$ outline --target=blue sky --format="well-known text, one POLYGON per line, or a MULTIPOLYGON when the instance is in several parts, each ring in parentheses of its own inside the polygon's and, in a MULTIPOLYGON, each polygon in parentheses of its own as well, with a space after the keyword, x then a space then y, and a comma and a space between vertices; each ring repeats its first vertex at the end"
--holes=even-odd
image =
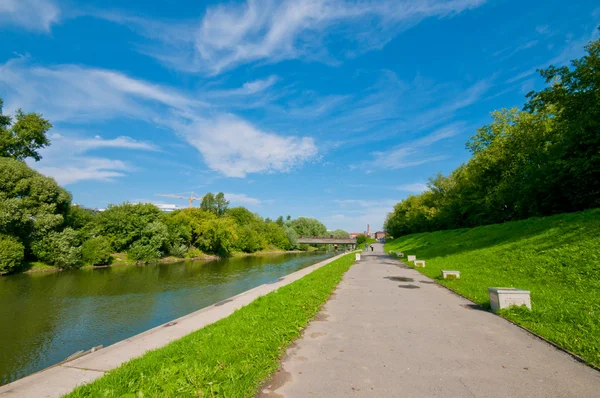
POLYGON ((116 1, 32 0, 0 0, 0 95, 5 101, 4 113, 13 113, 16 108, 43 113, 53 124, 50 147, 42 151, 43 160, 30 165, 55 179, 73 193, 75 203, 98 208, 123 201, 186 205, 186 201, 156 195, 162 193, 177 194, 225 192, 233 205, 243 205, 269 218, 284 215, 317 217, 330 227, 362 232, 368 223, 378 230, 395 202, 424 189, 427 178, 438 172, 448 173, 469 157, 464 145, 476 128, 490 121, 489 112, 503 107, 522 106, 526 92, 543 86, 535 70, 550 64, 562 65, 583 54, 583 44, 597 37, 596 26, 600 24, 600 8, 595 1, 581 0, 576 2, 512 0, 358 0, 232 1, 228 2, 157 0, 116 1))

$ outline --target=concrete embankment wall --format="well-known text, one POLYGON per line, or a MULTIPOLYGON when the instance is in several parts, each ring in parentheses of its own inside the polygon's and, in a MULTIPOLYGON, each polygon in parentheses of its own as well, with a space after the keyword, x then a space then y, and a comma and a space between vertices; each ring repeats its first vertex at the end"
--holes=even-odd
POLYGON ((38 398, 43 397, 53 398, 62 396, 82 384, 88 383, 102 376, 107 372, 134 358, 141 356, 148 351, 163 347, 169 343, 228 316, 238 309, 250 303, 259 297, 274 291, 299 279, 319 268, 328 264, 345 254, 341 254, 280 278, 272 283, 264 284, 220 302, 144 332, 79 358, 59 364, 0 387, 0 397, 38 398))

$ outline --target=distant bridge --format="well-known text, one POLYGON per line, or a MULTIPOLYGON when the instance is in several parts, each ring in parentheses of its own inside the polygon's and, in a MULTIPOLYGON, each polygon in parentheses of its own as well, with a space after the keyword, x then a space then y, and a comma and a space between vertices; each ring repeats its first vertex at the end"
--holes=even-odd
POLYGON ((356 245, 356 238, 336 238, 332 236, 326 237, 306 237, 300 236, 302 237, 298 237, 297 243, 302 244, 336 244, 340 245, 347 244, 356 245))

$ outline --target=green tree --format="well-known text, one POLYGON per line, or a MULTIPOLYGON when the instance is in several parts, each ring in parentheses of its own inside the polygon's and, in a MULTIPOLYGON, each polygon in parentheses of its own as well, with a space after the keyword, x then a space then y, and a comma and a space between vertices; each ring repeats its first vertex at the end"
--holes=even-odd
POLYGON ((364 244, 366 241, 367 243, 367 239, 366 235, 362 234, 358 234, 356 237, 356 240, 357 246, 364 244))
POLYGON ((143 204, 137 204, 125 203, 120 205, 109 205, 107 209, 96 216, 94 220, 95 225, 94 230, 95 234, 107 237, 111 242, 113 249, 117 252, 125 251, 135 242, 143 237, 145 230, 150 223, 162 220, 163 214, 155 205, 147 203, 143 204))
POLYGON ((200 208, 205 211, 214 212, 216 212, 216 199, 214 195, 210 192, 206 193, 201 202, 200 208))
POLYGON ((100 236, 93 238, 89 239, 83 243, 82 248, 82 259, 84 263, 92 265, 107 265, 111 263, 113 259, 111 255, 111 248, 109 240, 102 236, 100 236))
POLYGON ((323 236, 327 235, 327 230, 326 226, 319 221, 313 218, 300 217, 291 221, 291 225, 299 236, 323 236))
POLYGON ((47 131, 52 127, 48 120, 44 119, 41 114, 31 113, 24 114, 20 109, 17 110, 14 123, 12 123, 12 117, 2 114, 2 108, 3 102, 0 97, 0 157, 5 157, 23 160, 30 157, 38 161, 41 159, 38 150, 50 144, 46 135, 47 131))
POLYGON ((71 197, 69 193, 58 185, 52 178, 46 177, 28 167, 24 162, 9 158, 0 158, 0 233, 14 237, 24 244, 26 256, 31 256, 31 246, 34 241, 41 239, 52 231, 57 231, 63 226, 66 216, 69 212, 71 197))
POLYGON ((0 235, 0 275, 2 275, 13 271, 19 267, 24 261, 24 246, 16 239, 10 236, 4 235, 0 235))
POLYGON ((343 230, 339 229, 332 231, 329 232, 329 235, 333 235, 336 238, 349 238, 350 236, 351 235, 347 232, 343 230))
POLYGON ((215 197, 215 202, 216 212, 218 216, 223 216, 226 212, 228 208, 230 202, 226 200, 223 192, 219 192, 215 197))
POLYGON ((82 254, 78 235, 76 231, 71 228, 66 228, 61 232, 51 231, 41 240, 34 242, 32 249, 36 257, 42 261, 62 269, 75 268, 82 265, 82 254))

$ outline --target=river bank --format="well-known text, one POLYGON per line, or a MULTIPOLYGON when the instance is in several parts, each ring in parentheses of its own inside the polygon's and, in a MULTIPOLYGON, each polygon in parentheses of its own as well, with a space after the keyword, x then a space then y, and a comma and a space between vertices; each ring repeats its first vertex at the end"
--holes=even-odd
MULTIPOLYGON (((32 274, 58 272, 64 271, 69 269, 63 269, 40 262, 29 262, 19 271, 5 275, 0 275, 0 278, 11 275, 22 274, 32 274)), ((76 269, 82 270, 99 269, 121 266, 143 266, 147 264, 138 263, 127 258, 127 253, 113 253, 113 264, 96 266, 94 265, 85 265, 76 269)), ((168 264, 190 261, 213 261, 222 259, 224 258, 217 255, 203 253, 203 255, 198 257, 193 257, 183 258, 170 256, 159 259, 148 264, 168 264)), ((261 251, 251 253, 235 252, 229 257, 245 257, 270 255, 293 254, 304 253, 321 252, 317 249, 304 251, 302 250, 286 250, 271 249, 273 250, 261 251)))
POLYGON ((285 253, 276 255, 233 257, 211 261, 189 261, 166 264, 150 264, 143 266, 120 266, 97 269, 83 269, 34 274, 19 274, 0 278, 0 318, 7 327, 0 328, 0 341, 10 341, 12 344, 0 345, 0 384, 6 383, 57 363, 80 350, 86 350, 99 345, 109 345, 213 304, 260 285, 272 283, 282 277, 332 257, 334 253, 285 253))

